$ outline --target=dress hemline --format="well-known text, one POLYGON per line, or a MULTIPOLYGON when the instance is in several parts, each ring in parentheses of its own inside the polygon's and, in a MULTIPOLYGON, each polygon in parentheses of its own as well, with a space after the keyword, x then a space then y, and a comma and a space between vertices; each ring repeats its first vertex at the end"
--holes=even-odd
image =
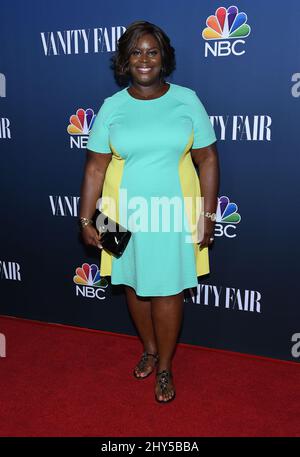
POLYGON ((175 295, 187 289, 197 287, 198 283, 198 281, 196 285, 195 282, 193 285, 185 286, 179 290, 177 289, 175 292, 173 291, 161 293, 157 293, 157 291, 155 294, 150 292, 151 293, 138 293, 135 286, 131 284, 123 282, 117 283, 115 283, 111 281, 111 284, 114 285, 126 285, 132 287, 135 291, 138 296, 148 297, 164 296, 168 296, 175 295))

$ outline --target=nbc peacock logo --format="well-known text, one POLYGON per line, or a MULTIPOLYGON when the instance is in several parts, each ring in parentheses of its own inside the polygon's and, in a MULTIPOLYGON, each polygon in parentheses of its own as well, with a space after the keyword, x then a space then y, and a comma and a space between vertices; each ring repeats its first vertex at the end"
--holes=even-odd
POLYGON ((236 203, 230 201, 227 196, 222 196, 218 198, 218 203, 216 215, 215 234, 217 236, 225 236, 229 238, 233 238, 237 236, 236 233, 236 225, 241 221, 241 217, 238 211, 238 207, 236 203))
POLYGON ((105 299, 105 290, 108 286, 108 281, 104 278, 100 276, 100 272, 98 266, 94 264, 83 263, 81 267, 76 267, 74 278, 73 276, 73 281, 76 285, 76 296, 81 296, 89 298, 97 298, 101 300, 105 299))
POLYGON ((71 115, 69 120, 70 124, 68 125, 67 130, 70 136, 70 147, 85 148, 88 140, 88 136, 90 131, 92 127, 96 116, 94 113, 93 109, 89 108, 85 110, 83 108, 79 108, 76 112, 76 114, 71 115))
POLYGON ((227 56, 233 54, 239 56, 245 53, 243 47, 245 43, 244 39, 250 35, 251 29, 247 22, 248 18, 246 12, 239 12, 238 7, 233 5, 227 8, 224 7, 220 7, 215 11, 215 15, 212 15, 207 18, 206 23, 207 27, 203 29, 202 36, 205 41, 205 58, 210 54, 214 56, 227 56))

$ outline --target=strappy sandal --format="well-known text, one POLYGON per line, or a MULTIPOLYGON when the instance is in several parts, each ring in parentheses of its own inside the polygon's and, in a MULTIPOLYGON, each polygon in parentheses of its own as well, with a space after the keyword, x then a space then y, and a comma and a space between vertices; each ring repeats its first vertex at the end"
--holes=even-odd
MULTIPOLYGON (((159 384, 162 395, 163 395, 169 392, 169 388, 167 387, 169 383, 170 378, 174 377, 173 376, 171 372, 171 371, 166 370, 162 370, 162 371, 157 373, 156 376, 157 379, 159 384)), ((172 397, 167 400, 159 400, 156 394, 155 393, 155 398, 157 402, 162 403, 167 403, 175 399, 176 393, 174 389, 172 397)))
POLYGON ((146 352, 143 352, 142 356, 139 362, 135 368, 133 372, 134 375, 136 379, 143 379, 149 376, 153 371, 158 361, 158 354, 154 354, 144 351, 146 352), (143 372, 146 366, 146 364, 148 361, 149 356, 150 356, 154 357, 155 361, 153 369, 147 374, 143 376, 138 376, 136 373, 136 369, 137 369, 141 372, 143 372))

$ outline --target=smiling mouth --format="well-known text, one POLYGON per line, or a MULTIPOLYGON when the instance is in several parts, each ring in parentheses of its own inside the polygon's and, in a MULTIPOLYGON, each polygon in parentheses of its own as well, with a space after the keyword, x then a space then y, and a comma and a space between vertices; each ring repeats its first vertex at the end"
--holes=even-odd
POLYGON ((150 72, 152 68, 150 67, 137 67, 136 70, 141 73, 145 74, 150 72))

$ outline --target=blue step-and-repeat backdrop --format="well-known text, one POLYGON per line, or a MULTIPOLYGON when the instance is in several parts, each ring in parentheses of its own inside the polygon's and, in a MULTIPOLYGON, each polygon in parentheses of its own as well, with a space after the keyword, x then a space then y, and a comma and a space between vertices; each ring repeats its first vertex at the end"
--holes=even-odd
POLYGON ((84 246, 79 238, 77 219, 87 140, 92 121, 104 99, 120 89, 113 76, 111 61, 118 39, 134 20, 148 20, 165 29, 176 51, 177 69, 167 80, 194 89, 206 108, 216 132, 221 171, 218 213, 214 244, 210 251, 211 274, 199 278, 199 288, 185 291, 185 314, 179 341, 207 347, 298 362, 300 358, 300 319, 298 263, 299 253, 298 230, 299 187, 300 79, 299 29, 300 4, 298 0, 283 3, 269 0, 264 2, 236 1, 232 3, 208 0, 132 2, 88 0, 84 3, 77 0, 49 1, 2 1, 0 20, 0 85, 1 219, 0 259, 1 314, 31 319, 136 335, 128 310, 122 286, 110 286, 108 276, 98 288, 91 275, 92 264, 99 268, 100 252, 84 246))

